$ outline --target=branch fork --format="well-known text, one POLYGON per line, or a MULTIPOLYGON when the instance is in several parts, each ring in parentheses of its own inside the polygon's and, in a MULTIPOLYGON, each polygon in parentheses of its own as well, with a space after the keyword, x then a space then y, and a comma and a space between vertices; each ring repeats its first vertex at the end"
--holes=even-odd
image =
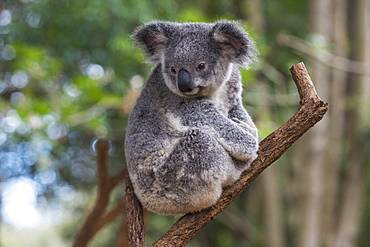
MULTIPOLYGON (((177 221, 152 247, 169 246, 184 246, 207 224, 235 200, 238 195, 265 169, 282 156, 288 148, 308 130, 323 118, 328 109, 328 104, 321 100, 317 93, 309 75, 303 63, 299 63, 292 66, 290 69, 293 79, 297 87, 300 98, 300 108, 287 122, 260 142, 258 156, 249 169, 242 174, 239 180, 231 186, 225 188, 220 198, 216 204, 209 208, 199 212, 186 214, 177 221)), ((127 238, 128 246, 133 247, 146 247, 145 237, 143 209, 135 194, 127 172, 125 172, 115 177, 110 177, 108 171, 108 155, 109 143, 104 140, 99 140, 96 147, 97 151, 98 175, 98 197, 95 206, 87 218, 75 241, 74 247, 81 247, 86 246, 92 237, 103 227, 124 211, 125 205, 123 200, 107 213, 105 211, 109 201, 110 194, 114 187, 124 179, 126 180, 126 196, 127 238)), ((120 239, 126 236, 126 232, 122 229, 120 239)), ((126 246, 126 244, 118 244, 117 246, 126 246)), ((118 241, 122 243, 127 241, 118 241)))
MULTIPOLYGON (((293 79, 297 87, 300 98, 300 109, 282 126, 261 141, 258 156, 249 169, 244 172, 239 180, 231 186, 225 188, 218 202, 213 206, 199 212, 187 214, 178 220, 157 242, 153 244, 153 247, 168 246, 184 246, 207 224, 211 221, 230 204, 234 201, 239 194, 246 189, 251 182, 265 169, 284 154, 287 149, 309 129, 322 119, 328 109, 328 104, 321 100, 316 91, 312 81, 303 63, 299 63, 292 66, 290 69, 293 79)), ((142 247, 146 246, 144 241, 136 241, 145 233, 132 233, 133 239, 128 238, 129 246, 138 246, 142 247)), ((128 223, 134 222, 128 218, 128 223)), ((128 209, 132 205, 127 205, 128 209)), ((140 214, 140 209, 136 211, 140 214)))

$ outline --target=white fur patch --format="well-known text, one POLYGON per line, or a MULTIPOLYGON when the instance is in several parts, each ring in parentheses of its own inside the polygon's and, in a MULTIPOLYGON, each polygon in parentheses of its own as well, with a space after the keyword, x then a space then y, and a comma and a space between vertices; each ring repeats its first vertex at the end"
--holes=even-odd
POLYGON ((226 75, 226 77, 224 81, 223 82, 224 85, 230 78, 232 73, 233 67, 233 63, 229 63, 228 68, 226 75))
POLYGON ((228 114, 229 108, 226 102, 227 96, 227 90, 224 83, 212 96, 211 98, 214 102, 217 109, 225 116, 229 115, 228 114))
POLYGON ((181 120, 180 118, 176 116, 172 113, 171 112, 168 112, 164 115, 166 115, 167 122, 173 129, 174 130, 181 133, 185 132, 190 128, 182 125, 181 120))
POLYGON ((229 107, 227 103, 227 96, 228 98, 227 91, 226 82, 230 79, 233 69, 233 64, 231 63, 229 63, 225 78, 219 89, 211 96, 213 97, 211 97, 215 104, 218 110, 225 116, 227 116, 228 115, 229 107))

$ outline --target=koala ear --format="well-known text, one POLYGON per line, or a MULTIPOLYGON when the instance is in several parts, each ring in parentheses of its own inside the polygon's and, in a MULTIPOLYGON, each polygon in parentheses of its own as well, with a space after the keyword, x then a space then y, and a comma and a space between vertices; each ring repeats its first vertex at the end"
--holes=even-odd
POLYGON ((139 47, 143 49, 147 56, 149 62, 160 62, 163 53, 166 47, 168 40, 167 35, 168 37, 168 32, 166 32, 166 27, 170 25, 166 22, 154 21, 146 24, 136 29, 131 37, 139 47))
POLYGON ((236 22, 228 21, 221 21, 214 24, 213 30, 213 37, 217 44, 218 43, 221 50, 224 56, 230 59, 230 61, 243 67, 247 68, 250 63, 256 60, 256 56, 258 55, 258 51, 256 50, 254 42, 248 35, 236 22))

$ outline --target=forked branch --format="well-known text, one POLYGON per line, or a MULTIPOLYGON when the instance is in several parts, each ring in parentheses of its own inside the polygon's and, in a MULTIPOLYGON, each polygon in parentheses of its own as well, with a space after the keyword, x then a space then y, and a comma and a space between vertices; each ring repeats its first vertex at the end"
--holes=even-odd
POLYGON ((95 147, 97 155, 97 169, 98 189, 98 193, 96 201, 92 210, 89 214, 80 230, 76 236, 73 246, 76 247, 85 247, 90 242, 97 232, 110 223, 122 213, 125 209, 125 203, 124 199, 115 205, 111 210, 107 211, 110 196, 113 190, 126 176, 126 171, 116 176, 112 177, 109 174, 108 154, 109 150, 109 142, 100 138, 96 143, 95 147))
MULTIPOLYGON (((287 149, 309 129, 322 119, 328 109, 328 104, 320 99, 309 76, 303 63, 299 63, 291 67, 290 71, 295 82, 300 96, 300 109, 285 124, 261 141, 257 159, 253 163, 250 169, 244 172, 239 180, 231 186, 224 189, 222 196, 214 206, 196 213, 188 214, 179 219, 170 229, 167 233, 160 238, 153 246, 157 247, 162 246, 185 246, 202 228, 216 217, 221 212, 265 169, 285 153, 287 149)), ((116 177, 110 177, 108 173, 108 142, 101 140, 97 143, 98 165, 98 198, 92 211, 85 221, 84 225, 77 236, 74 246, 86 246, 95 233, 122 212, 125 206, 122 202, 115 207, 108 213, 105 212, 109 200, 109 196, 114 187, 123 180, 126 174, 123 173, 116 177)), ((128 237, 128 245, 134 247, 146 247, 145 241, 143 211, 140 203, 135 196, 129 177, 126 176, 127 231, 128 237)))
POLYGON ((300 101, 301 107, 286 123, 261 141, 257 159, 253 163, 250 169, 244 172, 239 180, 231 186, 224 189, 222 196, 216 204, 210 208, 201 211, 196 213, 187 214, 181 218, 171 227, 169 231, 158 240, 153 246, 157 247, 162 246, 184 246, 207 224, 211 221, 231 203, 235 200, 238 195, 265 169, 285 153, 287 149, 309 129, 322 119, 328 109, 328 104, 321 100, 317 94, 313 84, 303 63, 298 63, 291 67, 290 71, 295 82, 300 96, 300 101))

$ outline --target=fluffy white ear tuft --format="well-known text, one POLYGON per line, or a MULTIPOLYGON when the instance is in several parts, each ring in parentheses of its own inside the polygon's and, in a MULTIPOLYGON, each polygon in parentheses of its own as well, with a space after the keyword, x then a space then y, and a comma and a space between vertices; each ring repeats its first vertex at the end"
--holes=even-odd
POLYGON ((168 37, 172 24, 168 22, 157 21, 153 21, 146 24, 136 29, 131 38, 137 43, 139 47, 143 49, 147 57, 148 61, 153 62, 160 62, 161 58, 162 57, 168 41, 168 37))
POLYGON ((255 47, 255 43, 249 36, 236 22, 230 21, 221 21, 214 24, 213 35, 214 40, 218 43, 221 49, 224 56, 230 59, 231 62, 239 65, 243 67, 247 68, 250 63, 256 60, 258 52, 255 47))

